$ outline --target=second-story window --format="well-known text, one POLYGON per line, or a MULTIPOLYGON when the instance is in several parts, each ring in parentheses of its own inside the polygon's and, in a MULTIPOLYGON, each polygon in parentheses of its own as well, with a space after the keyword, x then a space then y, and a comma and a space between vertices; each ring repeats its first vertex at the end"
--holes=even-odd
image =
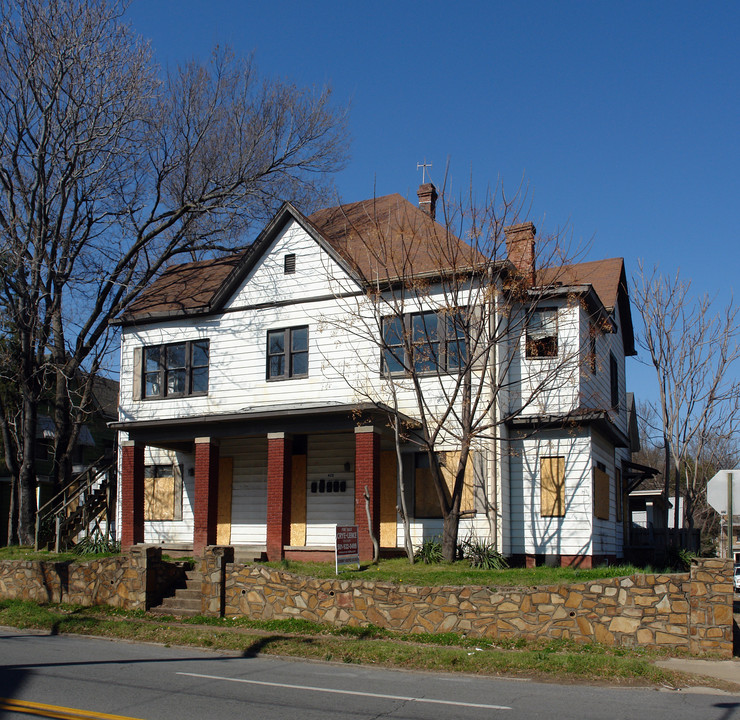
POLYGON ((595 323, 591 322, 589 325, 588 352, 588 365, 591 372, 594 375, 597 371, 597 337, 598 331, 595 323))
POLYGON ((611 407, 617 411, 619 408, 619 381, 618 364, 614 355, 610 353, 610 393, 611 407))
POLYGON ((208 391, 209 357, 209 340, 198 340, 178 343, 144 347, 143 388, 143 397, 152 399, 170 397, 179 397, 191 395, 205 395, 208 391))
POLYGON ((383 342, 382 363, 383 371, 393 374, 413 372, 417 373, 436 372, 452 372, 461 368, 467 361, 467 345, 466 316, 464 309, 453 311, 432 311, 406 314, 383 319, 383 342))
POLYGON ((557 308, 539 308, 533 311, 527 322, 526 333, 526 357, 531 358, 557 357, 558 353, 558 339, 557 308))
POLYGON ((285 379, 308 376, 308 326, 268 330, 267 337, 267 379, 285 379))

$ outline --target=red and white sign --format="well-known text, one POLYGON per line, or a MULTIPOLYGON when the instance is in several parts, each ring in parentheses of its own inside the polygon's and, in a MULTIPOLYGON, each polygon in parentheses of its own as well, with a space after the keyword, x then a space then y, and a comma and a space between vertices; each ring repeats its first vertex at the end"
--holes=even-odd
POLYGON ((358 528, 356 525, 350 526, 342 526, 336 525, 335 555, 336 561, 335 566, 337 574, 340 565, 357 564, 358 569, 360 568, 359 557, 359 547, 358 528))

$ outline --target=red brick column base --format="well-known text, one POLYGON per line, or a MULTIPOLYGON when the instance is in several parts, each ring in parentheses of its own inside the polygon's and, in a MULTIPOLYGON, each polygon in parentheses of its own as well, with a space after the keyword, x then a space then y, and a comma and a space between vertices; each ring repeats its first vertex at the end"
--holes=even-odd
POLYGON ((371 561, 373 557, 373 546, 368 525, 364 493, 366 487, 368 492, 373 535, 379 542, 380 532, 380 436, 375 428, 369 426, 355 427, 355 523, 358 527, 359 555, 361 561, 371 561))
POLYGON ((121 479, 121 545, 123 550, 127 550, 136 544, 144 542, 144 456, 145 446, 131 441, 121 442, 122 454, 121 479))
POLYGON ((194 517, 193 551, 195 556, 200 556, 206 546, 216 544, 218 487, 219 448, 218 442, 210 438, 195 438, 195 480, 193 509, 194 517))
POLYGON ((267 516, 266 549, 268 561, 280 560, 284 558, 284 547, 290 543, 290 520, 292 473, 292 438, 284 433, 277 432, 268 434, 267 493, 267 516))

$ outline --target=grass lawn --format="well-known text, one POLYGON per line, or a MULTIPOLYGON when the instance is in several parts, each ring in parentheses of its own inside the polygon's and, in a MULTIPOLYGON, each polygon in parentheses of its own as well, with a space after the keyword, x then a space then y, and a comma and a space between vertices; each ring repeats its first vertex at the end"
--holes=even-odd
POLYGON ((107 607, 85 607, 69 605, 39 605, 28 601, 0 600, 0 625, 37 629, 55 634, 75 634, 181 646, 188 646, 237 653, 244 657, 260 654, 408 669, 526 677, 552 681, 577 680, 616 685, 681 687, 694 681, 677 673, 656 667, 652 662, 667 655, 642 649, 611 648, 595 644, 579 644, 572 641, 494 641, 481 638, 469 638, 451 633, 431 634, 407 634, 374 627, 337 627, 298 620, 259 621, 242 618, 197 617, 185 619, 150 615, 141 611, 122 611, 107 607))
MULTIPOLYGON (((379 581, 422 586, 460 585, 470 585, 494 587, 526 587, 578 583, 594 580, 632 575, 646 571, 629 565, 607 566, 589 569, 549 567, 525 568, 511 568, 500 570, 487 570, 471 568, 467 561, 433 564, 416 563, 411 566, 406 558, 381 559, 378 565, 363 565, 359 571, 353 565, 340 568, 339 578, 348 580, 379 581)), ((301 575, 322 578, 336 578, 334 563, 313 563, 293 561, 264 563, 270 567, 301 575)))
POLYGON ((97 559, 118 554, 119 553, 93 553, 89 554, 68 552, 56 553, 46 550, 35 551, 32 547, 16 546, 11 546, 7 547, 0 547, 0 561, 7 560, 16 560, 39 561, 53 562, 76 561, 83 561, 97 559))

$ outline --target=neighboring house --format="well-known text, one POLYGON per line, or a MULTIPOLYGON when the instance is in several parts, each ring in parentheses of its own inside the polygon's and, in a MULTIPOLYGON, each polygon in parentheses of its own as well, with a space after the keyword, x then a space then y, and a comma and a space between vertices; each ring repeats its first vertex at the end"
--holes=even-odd
MULTIPOLYGON (((392 352, 380 353, 374 339, 354 330, 350 307, 373 314, 364 280, 392 272, 356 238, 382 226, 399 247, 412 235, 418 243, 411 265, 413 274, 424 281, 426 310, 383 320, 383 332, 434 325, 434 340, 420 343, 433 354, 436 372, 422 382, 432 411, 457 367, 456 353, 468 352, 464 338, 450 336, 435 311, 435 275, 440 273, 433 246, 446 231, 434 221, 434 189, 429 185, 420 187, 421 210, 397 194, 320 211, 307 218, 286 203, 247 251, 229 257, 168 268, 122 315, 120 419, 115 426, 121 433, 120 529, 123 547, 143 542, 191 548, 198 554, 208 544, 247 546, 269 557, 325 557, 333 548, 335 525, 358 524, 363 559, 372 555, 363 494, 367 489, 374 533, 385 551, 403 547, 395 448, 381 375, 396 372, 392 352)), ((625 385, 625 357, 636 353, 623 260, 614 259, 534 271, 535 229, 530 222, 506 228, 508 259, 490 266, 502 285, 513 277, 526 278, 526 293, 511 315, 527 311, 526 328, 496 354, 508 389, 497 411, 509 418, 493 439, 477 439, 466 479, 459 536, 494 541, 505 554, 532 563, 589 564, 623 555, 625 475, 630 456, 630 418, 625 385), (540 378, 550 368, 558 371, 543 393, 540 378)), ((419 448, 410 442, 401 449, 413 542, 441 533, 440 511, 419 448)), ((409 429, 414 427, 415 405, 401 383, 397 403, 409 429)), ((453 460, 459 450, 451 433, 439 449, 453 460)), ((483 262, 467 245, 456 240, 470 264, 483 262)))
MULTIPOLYGON (((118 419, 118 382, 100 375, 95 378, 90 409, 87 420, 81 427, 72 455, 72 474, 77 476, 93 465, 106 461, 109 463, 115 459, 116 433, 108 424, 118 419)), ((35 450, 37 486, 37 507, 41 507, 54 496, 51 474, 56 430, 52 416, 53 410, 48 403, 44 403, 39 414, 35 450)), ((4 457, 0 449, 0 546, 7 545, 7 520, 9 515, 11 483, 4 457)))

